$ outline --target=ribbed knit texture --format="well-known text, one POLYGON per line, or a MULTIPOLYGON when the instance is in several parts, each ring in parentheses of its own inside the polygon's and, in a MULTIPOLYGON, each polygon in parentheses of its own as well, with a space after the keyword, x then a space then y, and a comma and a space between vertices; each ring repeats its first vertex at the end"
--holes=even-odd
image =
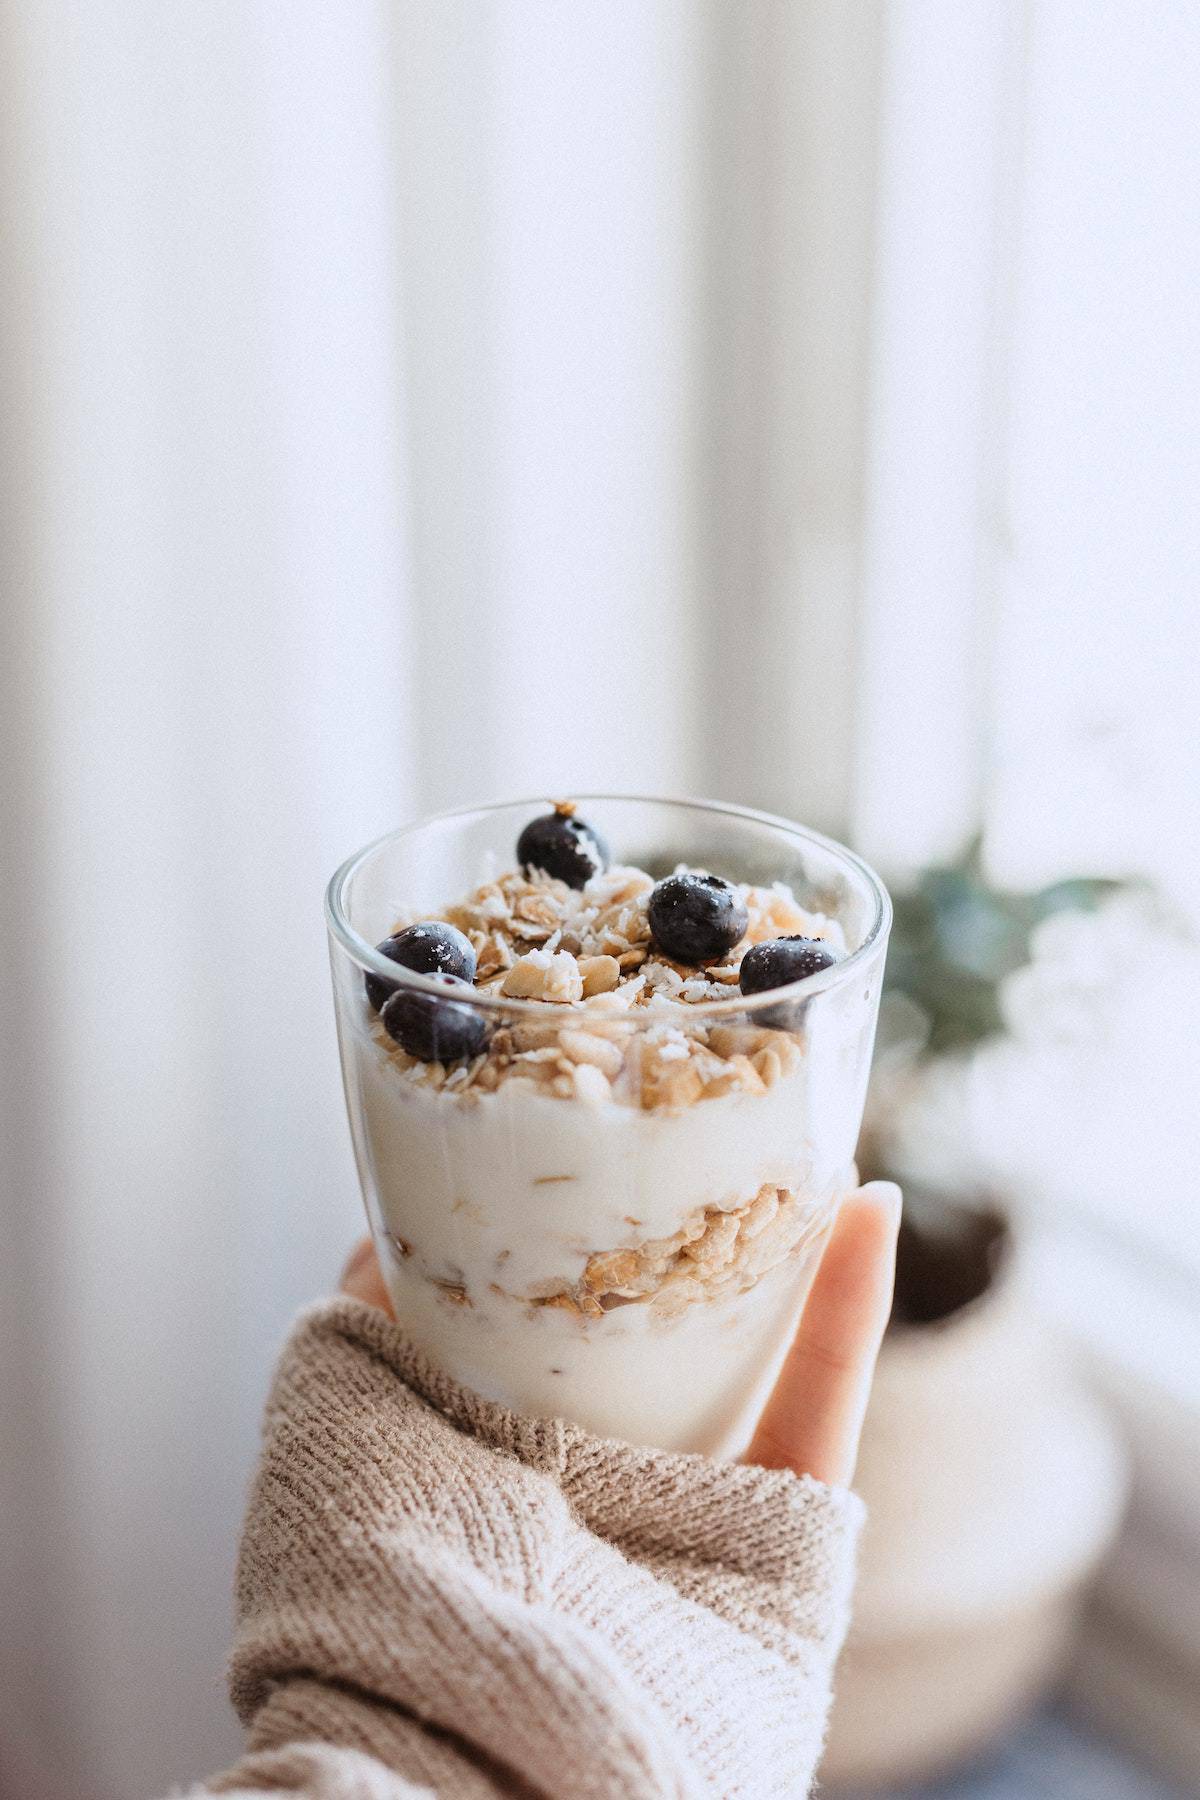
POLYGON ((809 1791, 825 1728, 832 1665, 844 1635, 861 1506, 853 1495, 794 1475, 602 1442, 566 1422, 525 1419, 468 1392, 434 1369, 382 1312, 344 1298, 307 1310, 284 1350, 267 1409, 265 1439, 241 1546, 231 1687, 250 1745, 239 1765, 192 1795, 307 1795, 313 1800, 407 1800, 429 1792, 450 1800, 509 1794, 575 1800, 805 1796, 809 1791))

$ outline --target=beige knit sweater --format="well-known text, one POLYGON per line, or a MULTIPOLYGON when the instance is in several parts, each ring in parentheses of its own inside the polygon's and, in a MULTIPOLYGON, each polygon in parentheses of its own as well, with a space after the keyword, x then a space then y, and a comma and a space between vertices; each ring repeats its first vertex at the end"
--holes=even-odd
POLYGON ((832 1664, 843 1637, 861 1507, 854 1495, 784 1473, 623 1447, 561 1422, 526 1419, 479 1399, 434 1370, 382 1312, 343 1298, 304 1313, 283 1354, 267 1409, 265 1439, 241 1546, 231 1692, 250 1739, 238 1766, 191 1794, 308 1796, 310 1800, 408 1800, 428 1794, 467 1800, 506 1794, 572 1800, 803 1796, 810 1788, 826 1722, 832 1664))

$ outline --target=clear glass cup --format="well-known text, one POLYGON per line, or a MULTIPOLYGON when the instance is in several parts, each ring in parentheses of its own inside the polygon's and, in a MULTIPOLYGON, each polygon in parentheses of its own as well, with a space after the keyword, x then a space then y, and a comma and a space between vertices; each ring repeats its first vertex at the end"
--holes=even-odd
MULTIPOLYGON (((364 990, 369 977, 445 1005, 447 989, 384 958, 372 947, 406 923, 451 914, 480 950, 480 981, 498 955, 487 932, 500 912, 531 950, 560 955, 580 938, 551 936, 566 890, 514 894, 496 881, 515 870, 518 833, 546 802, 507 803, 443 816, 396 831, 345 862, 326 893, 336 1015, 353 1142, 370 1225, 397 1316, 406 1331, 446 1372, 486 1396, 531 1415, 569 1417, 603 1437, 728 1456, 742 1449, 792 1336, 839 1198, 851 1185, 892 909, 882 883, 858 857, 825 837, 765 814, 708 802, 581 796, 578 810, 610 843, 613 859, 590 924, 624 968, 670 989, 678 977, 646 950, 645 891, 621 866, 659 879, 683 863, 756 888, 752 932, 797 929, 788 900, 763 892, 781 882, 844 948, 841 960, 794 986, 748 997, 715 975, 688 1005, 664 995, 630 1008, 612 991, 579 999, 574 975, 557 1003, 502 994, 500 968, 482 985, 454 991, 488 1047, 468 1061, 420 1063, 390 1039, 364 990), (455 906, 491 881, 473 911, 455 906)), ((599 962, 587 981, 612 982, 599 962)))

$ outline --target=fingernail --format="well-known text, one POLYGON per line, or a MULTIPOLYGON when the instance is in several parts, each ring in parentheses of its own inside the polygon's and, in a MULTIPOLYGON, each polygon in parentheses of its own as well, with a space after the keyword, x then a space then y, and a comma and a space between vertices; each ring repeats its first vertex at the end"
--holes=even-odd
POLYGON ((869 1197, 878 1204, 885 1207, 898 1219, 901 1213, 903 1200, 902 1191, 898 1184, 889 1180, 875 1180, 864 1185, 860 1192, 865 1197, 869 1197))

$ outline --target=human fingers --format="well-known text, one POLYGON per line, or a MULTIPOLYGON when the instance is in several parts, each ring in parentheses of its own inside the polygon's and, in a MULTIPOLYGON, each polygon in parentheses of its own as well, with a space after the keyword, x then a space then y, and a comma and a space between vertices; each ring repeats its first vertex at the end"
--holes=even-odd
POLYGON ((343 1270, 339 1285, 342 1292, 384 1311, 394 1317, 390 1298, 383 1280, 375 1248, 370 1238, 364 1238, 355 1247, 343 1270))
POLYGON ((767 1467, 785 1467, 831 1484, 846 1485, 852 1478, 876 1359, 891 1307, 901 1203, 900 1189, 890 1182, 874 1182, 848 1196, 841 1206, 815 1278, 791 1348, 744 1460, 767 1467))

